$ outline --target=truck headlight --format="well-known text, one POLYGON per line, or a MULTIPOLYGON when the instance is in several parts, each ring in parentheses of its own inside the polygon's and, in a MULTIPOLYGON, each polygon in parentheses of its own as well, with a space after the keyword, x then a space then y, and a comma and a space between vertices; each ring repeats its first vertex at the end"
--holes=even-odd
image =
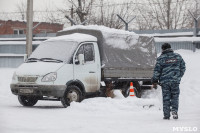
POLYGON ((48 82, 55 81, 57 78, 57 73, 55 72, 51 72, 53 73, 50 73, 44 76, 41 81, 44 82, 48 82))

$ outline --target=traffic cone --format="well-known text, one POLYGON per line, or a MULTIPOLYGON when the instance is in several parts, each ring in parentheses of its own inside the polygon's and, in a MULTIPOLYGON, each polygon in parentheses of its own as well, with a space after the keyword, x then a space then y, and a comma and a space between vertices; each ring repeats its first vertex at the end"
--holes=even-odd
POLYGON ((134 82, 130 82, 130 92, 129 96, 135 96, 134 92, 133 83, 134 82))

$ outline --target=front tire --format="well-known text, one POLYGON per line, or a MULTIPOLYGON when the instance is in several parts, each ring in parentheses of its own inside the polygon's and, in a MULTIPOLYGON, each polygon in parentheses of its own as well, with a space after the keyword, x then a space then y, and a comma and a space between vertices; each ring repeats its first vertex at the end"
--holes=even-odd
POLYGON ((23 96, 19 95, 18 98, 19 103, 24 106, 33 106, 38 102, 38 98, 33 96, 23 96))
POLYGON ((77 102, 81 102, 83 97, 82 94, 82 93, 79 87, 78 87, 74 85, 70 86, 66 89, 66 90, 63 97, 61 98, 61 102, 62 104, 65 108, 71 105, 69 104, 74 101, 77 102))

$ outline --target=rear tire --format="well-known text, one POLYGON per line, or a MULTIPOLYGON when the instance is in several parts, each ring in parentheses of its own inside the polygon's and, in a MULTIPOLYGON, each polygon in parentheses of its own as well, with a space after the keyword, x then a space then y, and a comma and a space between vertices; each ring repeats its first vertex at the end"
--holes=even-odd
POLYGON ((74 85, 70 86, 69 86, 66 90, 63 97, 61 98, 61 102, 62 104, 65 108, 71 105, 69 104, 74 101, 77 102, 81 102, 83 97, 82 93, 79 87, 78 87, 74 85))
MULTIPOLYGON (((135 96, 139 98, 141 98, 142 93, 140 85, 138 81, 137 81, 133 82, 135 96)), ((130 86, 128 83, 128 86, 127 84, 125 88, 124 86, 124 89, 122 91, 123 96, 126 98, 129 96, 130 92, 130 86)))
POLYGON ((138 81, 137 82, 133 82, 134 88, 134 90, 136 97, 141 98, 142 92, 141 87, 138 81))
POLYGON ((130 92, 130 86, 126 86, 125 89, 122 90, 122 93, 125 98, 127 98, 129 96, 130 92))
POLYGON ((33 106, 38 102, 38 98, 33 96, 20 96, 19 94, 18 99, 20 104, 24 106, 33 106))

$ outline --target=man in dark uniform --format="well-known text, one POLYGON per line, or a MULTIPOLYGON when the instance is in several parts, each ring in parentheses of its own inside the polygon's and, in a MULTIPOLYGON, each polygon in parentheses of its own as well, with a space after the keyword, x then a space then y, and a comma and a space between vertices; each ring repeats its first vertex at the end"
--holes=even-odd
POLYGON ((158 84, 160 84, 162 88, 163 102, 163 106, 164 118, 162 119, 170 119, 170 111, 174 119, 178 119, 178 115, 179 97, 179 92, 180 94, 179 86, 181 79, 184 74, 186 67, 185 68, 185 63, 182 57, 178 54, 173 52, 172 48, 171 50, 171 45, 167 43, 164 43, 162 46, 162 53, 157 59, 157 61, 154 69, 154 73, 152 79, 152 83, 154 86, 158 84))

